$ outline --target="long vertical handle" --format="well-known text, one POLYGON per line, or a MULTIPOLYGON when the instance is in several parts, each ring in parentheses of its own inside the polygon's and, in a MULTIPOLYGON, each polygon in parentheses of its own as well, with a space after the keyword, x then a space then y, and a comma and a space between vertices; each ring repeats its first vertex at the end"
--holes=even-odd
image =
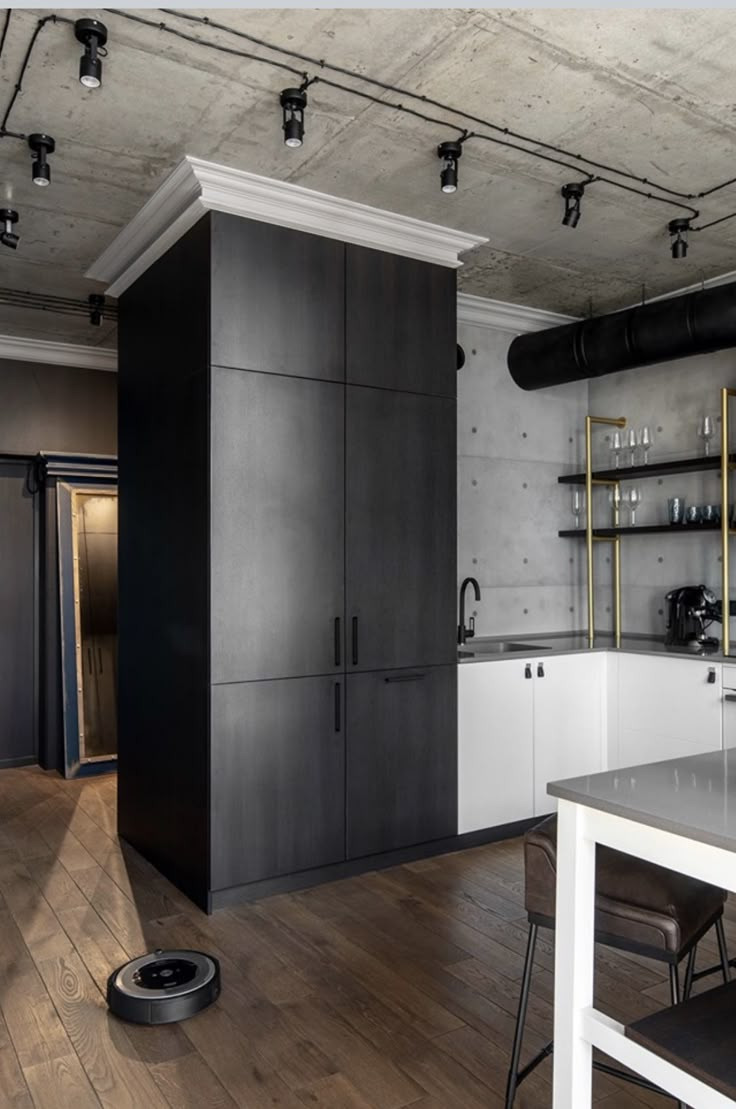
POLYGON ((358 666, 358 617, 354 616, 352 619, 352 664, 358 666))
POLYGON ((341 729, 341 682, 336 682, 334 689, 334 710, 335 714, 334 723, 336 733, 340 733, 341 729))
POLYGON ((339 616, 334 619, 334 660, 335 666, 340 666, 341 662, 341 621, 339 616))
POLYGON ((99 673, 102 674, 103 672, 103 667, 101 647, 98 648, 99 673))
POLYGON ((93 659, 92 650, 89 646, 87 649, 88 659, 88 663, 89 673, 92 674, 93 672, 93 659))

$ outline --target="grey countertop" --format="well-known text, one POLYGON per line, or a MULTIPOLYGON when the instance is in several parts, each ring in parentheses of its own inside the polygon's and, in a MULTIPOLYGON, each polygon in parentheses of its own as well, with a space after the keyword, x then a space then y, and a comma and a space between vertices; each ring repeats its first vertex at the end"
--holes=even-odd
POLYGON ((634 820, 639 823, 678 834, 736 852, 736 749, 727 749, 550 783, 547 792, 553 796, 634 820))
POLYGON ((501 659, 533 657, 537 653, 567 654, 591 651, 616 650, 627 653, 638 653, 700 659, 715 662, 730 662, 736 664, 736 656, 724 656, 719 648, 714 651, 698 652, 679 646, 666 646, 663 638, 650 638, 639 635, 623 635, 620 649, 615 647, 613 634, 603 633, 596 637, 593 647, 589 646, 586 632, 553 634, 545 633, 540 635, 506 636, 502 638, 515 644, 528 644, 528 650, 495 654, 490 648, 502 637, 480 637, 469 641, 458 653, 458 661, 462 664, 493 661, 501 659))

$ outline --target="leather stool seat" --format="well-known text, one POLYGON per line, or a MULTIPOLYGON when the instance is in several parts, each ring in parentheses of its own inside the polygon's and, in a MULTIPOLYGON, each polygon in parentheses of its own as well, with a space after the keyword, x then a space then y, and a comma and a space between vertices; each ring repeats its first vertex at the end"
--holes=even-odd
MULTIPOLYGON (((727 896, 724 890, 615 850, 599 845, 596 854, 596 939, 611 946, 623 946, 628 950, 677 963, 708 929, 722 909, 727 896)), ((553 928, 555 913, 557 816, 552 816, 526 834, 524 843, 526 884, 525 903, 530 920, 553 928)))

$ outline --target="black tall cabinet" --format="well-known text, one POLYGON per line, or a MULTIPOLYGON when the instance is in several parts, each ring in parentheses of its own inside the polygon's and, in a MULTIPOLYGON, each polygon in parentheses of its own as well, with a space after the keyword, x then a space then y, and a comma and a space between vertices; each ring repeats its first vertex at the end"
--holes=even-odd
POLYGON ((205 908, 376 861, 376 856, 453 836, 457 829, 455 612, 456 550, 455 272, 450 269, 240 217, 210 212, 126 291, 120 301, 120 832, 205 908))

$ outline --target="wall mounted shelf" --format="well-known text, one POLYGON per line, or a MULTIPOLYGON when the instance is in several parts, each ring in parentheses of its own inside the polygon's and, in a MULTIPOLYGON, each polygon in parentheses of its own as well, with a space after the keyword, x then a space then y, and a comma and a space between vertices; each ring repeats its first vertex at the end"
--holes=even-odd
MULTIPOLYGON (((609 469, 594 471, 592 475, 593 480, 622 481, 643 478, 710 470, 721 471, 721 457, 719 453, 714 455, 664 461, 614 469, 609 469)), ((583 473, 563 475, 558 477, 558 483, 585 485, 587 474, 583 473)), ((736 455, 730 454, 731 463, 736 463, 736 455)))
MULTIPOLYGON (((593 529, 593 537, 608 539, 621 535, 627 535, 661 533, 683 533, 696 534, 704 532, 720 531, 722 525, 718 522, 689 525, 674 524, 656 525, 640 525, 593 529)), ((558 537, 586 539, 585 528, 559 530, 558 537)))

